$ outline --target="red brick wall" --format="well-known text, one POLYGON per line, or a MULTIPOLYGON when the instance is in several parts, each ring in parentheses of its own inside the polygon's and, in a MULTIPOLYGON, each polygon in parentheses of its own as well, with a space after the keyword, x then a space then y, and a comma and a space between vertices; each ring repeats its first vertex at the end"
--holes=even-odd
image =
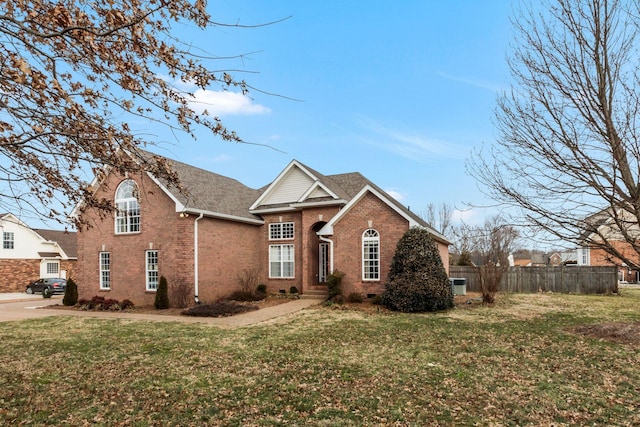
MULTIPOLYGON (((622 266, 623 262, 620 260, 611 256, 601 249, 591 248, 590 253, 590 265, 595 266, 619 266, 620 279, 625 281, 634 282, 637 280, 637 271, 622 266)), ((617 242, 613 242, 610 244, 625 256, 639 264, 640 262, 640 256, 633 249, 629 243, 619 241, 617 242)))
MULTIPOLYGON (((193 264, 183 262, 193 258, 193 223, 194 217, 180 218, 173 201, 145 175, 132 177, 138 185, 140 193, 141 227, 140 233, 115 235, 113 215, 102 219, 94 212, 87 212, 82 216, 90 221, 92 227, 78 232, 78 281, 79 297, 88 299, 96 295, 101 295, 118 300, 129 299, 137 305, 152 305, 155 299, 155 292, 147 292, 145 272, 146 249, 158 250, 159 274, 169 278, 180 278, 193 283, 193 264), (111 253, 111 290, 99 290, 99 253, 103 250, 111 253)), ((100 196, 113 201, 117 187, 124 177, 111 174, 99 190, 100 196)))
POLYGON ((265 222, 264 226, 260 228, 260 234, 258 242, 260 250, 259 259, 259 263, 262 269, 262 278, 261 282, 267 286, 268 292, 277 293, 282 290, 288 292, 293 285, 301 292, 303 284, 302 270, 303 261, 302 252, 302 215, 300 211, 294 212, 278 214, 270 214, 262 215, 265 222), (294 279, 269 279, 269 244, 294 244, 295 268, 294 279), (269 223, 294 222, 294 240, 285 240, 269 241, 269 223))
MULTIPOLYGON (((27 284, 36 279, 40 278, 40 271, 41 259, 2 259, 0 262, 0 276, 5 279, 0 281, 0 292, 24 292, 27 284)), ((60 260, 60 269, 67 271, 67 278, 75 278, 76 270, 76 260, 60 260)))
POLYGON ((260 238, 262 227, 253 225, 221 220, 203 218, 199 223, 199 299, 205 302, 212 302, 222 297, 228 296, 231 292, 240 289, 240 277, 244 270, 256 270, 261 279, 264 274, 264 270, 268 265, 258 263, 262 250, 257 243, 260 238))
POLYGON ((24 292, 28 283, 39 278, 40 274, 40 260, 38 259, 29 260, 21 259, 2 259, 0 262, 0 274, 3 278, 0 282, 0 292, 24 292))
MULTIPOLYGON (((190 290, 189 301, 193 301, 195 286, 194 259, 194 226, 197 216, 180 217, 175 211, 175 203, 147 177, 135 177, 140 190, 141 233, 126 235, 116 235, 114 231, 114 220, 112 216, 100 221, 95 213, 90 213, 93 227, 78 233, 79 270, 78 275, 79 298, 89 299, 95 295, 101 295, 118 300, 129 299, 139 306, 152 305, 155 299, 155 291, 146 291, 145 262, 147 249, 158 250, 159 275, 167 277, 170 290, 174 283, 187 283, 190 290), (104 250, 111 253, 111 290, 99 290, 99 255, 104 245, 104 250)), ((203 302, 212 302, 238 289, 238 276, 243 269, 257 267, 259 226, 238 223, 204 217, 198 223, 199 271, 199 299, 203 302)), ((124 178, 113 175, 101 189, 104 197, 113 200, 117 187, 124 178)))
POLYGON ((384 285, 395 250, 398 241, 409 228, 409 223, 397 213, 374 195, 370 193, 362 198, 334 227, 334 234, 331 238, 334 243, 334 268, 345 273, 342 283, 343 287, 343 293, 346 297, 352 292, 358 292, 364 295, 371 294, 381 294, 384 290, 384 285), (373 228, 378 231, 380 238, 380 281, 362 281, 362 233, 369 228, 373 228))
POLYGON ((313 229, 315 225, 322 226, 340 211, 338 207, 325 207, 323 208, 313 208, 302 211, 301 225, 302 233, 301 232, 302 255, 302 259, 306 260, 303 266, 302 276, 303 278, 303 284, 302 293, 307 285, 313 286, 318 284, 318 276, 319 272, 318 265, 318 261, 319 253, 318 248, 320 241, 316 233, 313 229))

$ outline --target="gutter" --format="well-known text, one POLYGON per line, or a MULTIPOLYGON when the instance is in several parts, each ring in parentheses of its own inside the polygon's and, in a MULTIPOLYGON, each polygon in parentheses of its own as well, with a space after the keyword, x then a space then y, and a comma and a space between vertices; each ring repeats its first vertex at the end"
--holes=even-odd
POLYGON ((329 266, 330 274, 333 274, 334 270, 334 262, 333 245, 333 241, 327 238, 322 236, 318 236, 320 240, 324 242, 329 243, 329 249, 330 247, 329 254, 329 266))
POLYGON ((198 251, 198 222, 204 217, 204 213, 200 213, 199 217, 194 220, 194 297, 196 305, 201 303, 198 297, 199 289, 199 279, 198 272, 199 268, 198 251))

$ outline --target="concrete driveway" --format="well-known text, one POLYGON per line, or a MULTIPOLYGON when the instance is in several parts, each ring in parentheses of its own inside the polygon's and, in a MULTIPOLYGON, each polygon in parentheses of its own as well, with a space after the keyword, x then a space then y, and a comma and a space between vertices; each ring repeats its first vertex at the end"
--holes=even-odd
POLYGON ((130 313, 51 309, 46 309, 48 305, 62 304, 62 295, 55 295, 49 299, 45 299, 41 295, 13 294, 0 294, 0 322, 14 321, 60 315, 98 318, 115 319, 193 323, 200 323, 223 327, 243 327, 275 319, 285 319, 299 311, 312 306, 320 304, 325 300, 321 298, 308 298, 293 300, 286 303, 234 316, 217 318, 165 315, 157 315, 149 313, 130 313))

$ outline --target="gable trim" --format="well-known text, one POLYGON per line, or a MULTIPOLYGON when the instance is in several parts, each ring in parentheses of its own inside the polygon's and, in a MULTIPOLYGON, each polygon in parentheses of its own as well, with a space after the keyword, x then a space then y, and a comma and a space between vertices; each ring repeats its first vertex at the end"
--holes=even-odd
POLYGON ((309 187, 309 188, 297 201, 297 203, 303 203, 316 189, 320 188, 326 192, 328 193, 328 195, 335 199, 338 199, 339 197, 325 185, 320 182, 321 181, 317 181, 309 187))
MULTIPOLYGON (((323 189, 329 193, 333 197, 337 198, 334 192, 330 190, 320 182, 319 178, 310 171, 302 164, 296 160, 292 160, 289 164, 276 178, 249 208, 250 213, 251 212, 255 211, 262 203, 274 190, 289 172, 291 170, 295 167, 299 168, 301 171, 314 181, 314 183, 311 188, 315 189, 317 184, 321 185, 323 189)), ((309 190, 303 194, 304 198, 309 190)))
POLYGON ((439 233, 432 229, 425 227, 401 209, 398 204, 370 185, 367 185, 345 205, 343 209, 321 228, 316 234, 320 236, 326 236, 333 235, 333 226, 341 220, 367 193, 371 193, 392 209, 409 223, 409 228, 414 227, 426 228, 432 236, 441 243, 450 244, 450 242, 439 233))

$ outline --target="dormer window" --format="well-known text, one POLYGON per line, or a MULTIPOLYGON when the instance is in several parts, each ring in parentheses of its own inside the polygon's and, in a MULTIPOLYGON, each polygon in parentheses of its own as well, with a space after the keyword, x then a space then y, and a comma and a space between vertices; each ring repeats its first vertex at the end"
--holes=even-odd
POLYGON ((140 232, 140 206, 138 200, 138 188, 136 184, 133 180, 124 180, 118 187, 116 192, 115 203, 116 208, 115 229, 116 234, 136 233, 140 232))

